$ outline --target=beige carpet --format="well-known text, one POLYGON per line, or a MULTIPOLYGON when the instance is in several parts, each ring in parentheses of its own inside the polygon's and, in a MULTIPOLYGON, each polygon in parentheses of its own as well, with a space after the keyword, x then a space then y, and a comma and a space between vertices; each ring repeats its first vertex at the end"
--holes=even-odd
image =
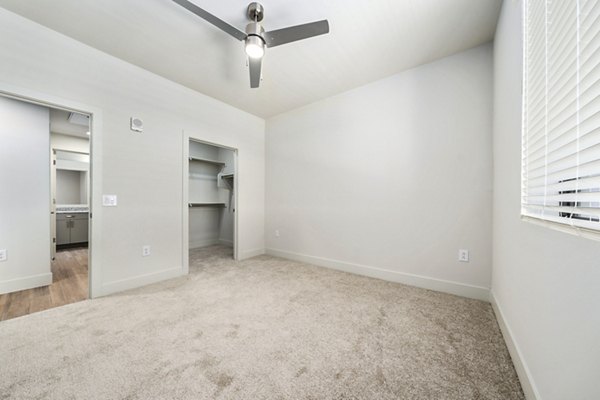
POLYGON ((490 306, 486 303, 264 256, 238 263, 232 261, 229 248, 215 247, 193 251, 189 276, 117 295, 70 305, 0 323, 0 399, 399 399, 524 399, 523 394, 490 306))

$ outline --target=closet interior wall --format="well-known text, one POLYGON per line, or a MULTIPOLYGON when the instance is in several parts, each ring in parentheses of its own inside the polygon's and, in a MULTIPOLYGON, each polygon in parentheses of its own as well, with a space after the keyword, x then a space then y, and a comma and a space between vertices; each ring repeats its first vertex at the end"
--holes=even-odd
POLYGON ((235 202, 233 189, 235 165, 235 151, 191 140, 189 145, 189 248, 193 249, 218 244, 233 246, 234 228, 234 211, 235 202))

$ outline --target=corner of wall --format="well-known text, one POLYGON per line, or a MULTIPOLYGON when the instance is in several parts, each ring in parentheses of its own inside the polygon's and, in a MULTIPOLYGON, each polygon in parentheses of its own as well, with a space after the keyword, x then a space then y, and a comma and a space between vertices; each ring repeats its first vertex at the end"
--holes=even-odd
POLYGON ((525 395, 527 400, 537 400, 541 399, 533 380, 531 373, 526 363, 519 346, 513 334, 509 324, 505 318, 498 300, 495 295, 493 289, 490 292, 490 301, 501 331, 505 341, 525 395))

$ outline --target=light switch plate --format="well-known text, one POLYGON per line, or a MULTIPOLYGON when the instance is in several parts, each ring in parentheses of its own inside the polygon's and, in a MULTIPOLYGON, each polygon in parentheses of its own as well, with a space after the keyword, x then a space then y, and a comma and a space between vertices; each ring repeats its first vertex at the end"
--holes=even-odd
POLYGON ((5 249, 1 249, 0 252, 0 262, 6 261, 7 259, 7 250, 5 249))
POLYGON ((102 198, 102 202, 103 206, 108 207, 113 207, 117 206, 117 195, 103 195, 102 198))

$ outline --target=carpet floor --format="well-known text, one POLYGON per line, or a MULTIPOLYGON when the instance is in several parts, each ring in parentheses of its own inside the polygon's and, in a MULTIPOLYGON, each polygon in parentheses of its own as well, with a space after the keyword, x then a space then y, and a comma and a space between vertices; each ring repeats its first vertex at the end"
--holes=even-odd
POLYGON ((263 255, 240 262, 232 261, 230 248, 215 246, 191 251, 190 275, 120 294, 73 304, 6 321, 0 323, 0 399, 381 399, 524 399, 523 393, 490 305, 483 302, 326 269, 263 255))

